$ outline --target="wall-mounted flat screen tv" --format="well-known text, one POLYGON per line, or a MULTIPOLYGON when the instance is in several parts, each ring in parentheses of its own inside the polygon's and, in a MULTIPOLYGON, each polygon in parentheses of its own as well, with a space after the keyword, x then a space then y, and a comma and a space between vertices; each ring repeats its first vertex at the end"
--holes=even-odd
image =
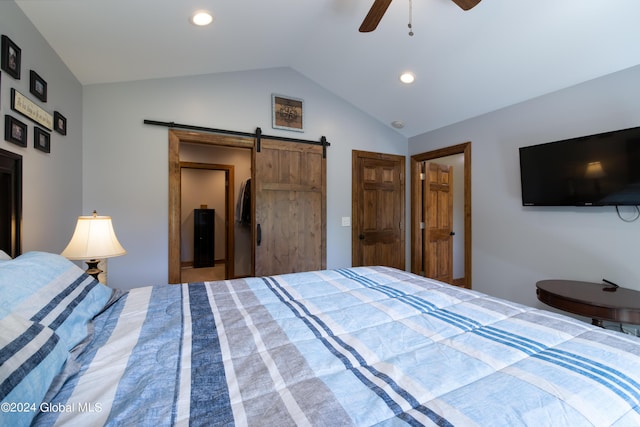
POLYGON ((640 127, 632 128, 520 148, 520 161, 522 196, 522 205, 527 206, 605 206, 640 205, 640 127))

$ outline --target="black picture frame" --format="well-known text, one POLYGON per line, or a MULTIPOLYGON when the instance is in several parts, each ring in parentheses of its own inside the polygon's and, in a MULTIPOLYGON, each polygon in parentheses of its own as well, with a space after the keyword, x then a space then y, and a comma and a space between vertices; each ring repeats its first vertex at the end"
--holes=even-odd
POLYGON ((5 35, 2 35, 1 40, 1 53, 0 68, 17 80, 20 80, 21 70, 21 50, 10 38, 5 35))
POLYGON ((53 126, 55 131, 62 135, 66 135, 67 133, 67 120, 60 112, 56 111, 54 111, 54 119, 53 126))
POLYGON ((27 147, 27 138, 28 126, 24 123, 10 115, 5 115, 5 140, 12 143, 23 147, 27 147))
POLYGON ((50 133, 46 132, 45 130, 38 127, 34 127, 34 148, 35 148, 46 153, 50 153, 50 133))
POLYGON ((34 95, 38 99, 43 102, 47 102, 47 83, 38 73, 33 70, 30 70, 30 93, 34 95))
POLYGON ((49 130, 53 130, 53 115, 46 111, 33 101, 14 88, 11 88, 11 109, 31 120, 35 123, 49 130))

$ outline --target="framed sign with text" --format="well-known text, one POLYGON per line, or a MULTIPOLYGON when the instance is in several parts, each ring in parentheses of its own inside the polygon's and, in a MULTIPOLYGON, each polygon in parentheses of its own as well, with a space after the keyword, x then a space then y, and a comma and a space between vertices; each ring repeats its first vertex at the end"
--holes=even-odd
POLYGON ((53 116, 12 87, 11 92, 11 109, 23 115, 38 124, 49 130, 53 130, 53 116))

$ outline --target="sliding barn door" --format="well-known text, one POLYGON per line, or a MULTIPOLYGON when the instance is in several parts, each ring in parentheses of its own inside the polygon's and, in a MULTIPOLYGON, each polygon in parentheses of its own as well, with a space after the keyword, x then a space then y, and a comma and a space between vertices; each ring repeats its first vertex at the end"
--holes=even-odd
POLYGON ((326 268, 326 161, 323 157, 323 147, 318 145, 262 139, 260 150, 255 153, 255 221, 254 225, 255 247, 255 276, 261 276, 322 269, 326 268))

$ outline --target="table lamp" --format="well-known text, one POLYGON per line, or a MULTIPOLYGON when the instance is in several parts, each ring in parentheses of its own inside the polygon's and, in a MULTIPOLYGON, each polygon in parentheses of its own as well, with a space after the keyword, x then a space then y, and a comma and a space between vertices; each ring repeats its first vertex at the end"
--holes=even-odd
POLYGON ((79 216, 77 222, 75 230, 70 241, 67 246, 63 251, 61 255, 71 260, 85 260, 88 266, 86 273, 92 276, 98 280, 98 275, 103 271, 97 267, 101 259, 119 256, 126 254, 126 250, 121 246, 115 234, 110 216, 98 216, 94 209, 92 216, 79 216))

